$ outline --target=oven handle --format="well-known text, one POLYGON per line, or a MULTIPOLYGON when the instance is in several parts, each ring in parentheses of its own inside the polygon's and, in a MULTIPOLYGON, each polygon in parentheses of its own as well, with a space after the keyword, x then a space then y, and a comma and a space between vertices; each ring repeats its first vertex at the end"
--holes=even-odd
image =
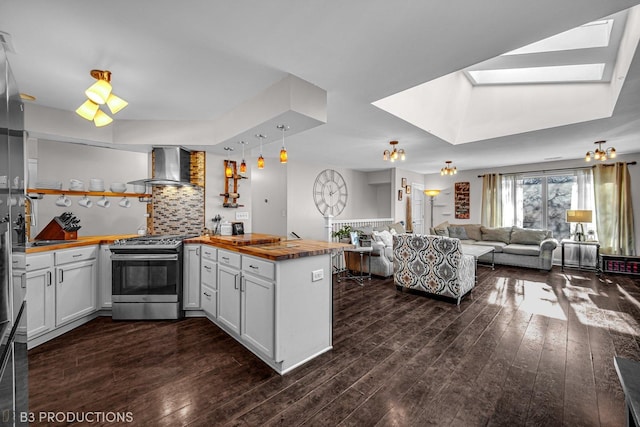
POLYGON ((111 261, 153 261, 176 261, 180 258, 178 254, 111 254, 111 261))

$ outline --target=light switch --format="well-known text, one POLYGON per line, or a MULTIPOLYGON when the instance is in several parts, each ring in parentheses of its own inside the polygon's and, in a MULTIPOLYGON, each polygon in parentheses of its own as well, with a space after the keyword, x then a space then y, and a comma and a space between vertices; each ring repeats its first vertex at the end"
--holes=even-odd
POLYGON ((248 220, 249 218, 249 213, 245 211, 246 212, 236 212, 235 215, 235 219, 238 220, 248 220))

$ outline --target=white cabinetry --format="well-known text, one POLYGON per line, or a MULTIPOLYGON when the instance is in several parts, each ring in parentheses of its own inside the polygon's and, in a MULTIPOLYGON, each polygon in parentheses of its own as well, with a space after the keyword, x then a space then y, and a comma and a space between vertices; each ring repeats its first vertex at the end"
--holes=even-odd
POLYGON ((233 252, 220 249, 218 251, 218 263, 217 280, 219 304, 217 317, 220 323, 227 327, 230 331, 238 335, 240 334, 240 278, 241 255, 233 252))
POLYGON ((56 251, 55 255, 56 309, 56 326, 60 326, 91 313, 96 309, 97 257, 97 246, 56 251))
POLYGON ((269 358, 274 357, 275 301, 274 264, 248 256, 243 256, 242 260, 243 270, 241 293, 241 337, 269 358))
POLYGON ((24 268, 26 272, 27 325, 27 336, 29 349, 68 331, 93 318, 97 304, 97 269, 98 245, 39 253, 27 254, 24 268))
POLYGON ((111 252, 108 244, 102 244, 99 249, 99 260, 98 264, 99 268, 98 281, 98 308, 106 309, 110 310, 112 307, 112 271, 111 252))
POLYGON ((200 288, 202 309, 212 318, 216 318, 217 316, 218 285, 217 284, 217 249, 207 245, 201 245, 201 257, 200 280, 201 284, 200 288))
POLYGON ((53 275, 53 253, 44 253, 42 254, 27 255, 26 267, 27 305, 27 335, 28 339, 34 338, 55 329, 55 287, 53 275))
POLYGON ((185 244, 183 248, 183 310, 197 310, 201 308, 200 297, 200 244, 185 244))

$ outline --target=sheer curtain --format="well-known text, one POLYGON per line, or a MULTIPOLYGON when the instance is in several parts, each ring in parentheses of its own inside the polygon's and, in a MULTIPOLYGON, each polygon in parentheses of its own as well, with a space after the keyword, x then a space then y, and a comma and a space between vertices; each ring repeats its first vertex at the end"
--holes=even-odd
POLYGON ((499 174, 485 174, 483 177, 482 204, 481 209, 481 224, 488 227, 497 227, 501 226, 502 220, 502 209, 501 186, 501 178, 499 174))
POLYGON ((497 226, 513 226, 515 225, 522 226, 522 220, 518 221, 516 209, 517 203, 517 185, 518 175, 503 175, 501 180, 502 194, 502 222, 497 226))
POLYGON ((627 255, 635 255, 635 242, 633 214, 631 191, 631 181, 626 162, 618 162, 614 164, 598 164, 593 167, 593 175, 598 237, 600 244, 601 252, 608 254, 627 255))
POLYGON ((571 198, 571 209, 586 210, 590 210, 593 212, 592 219, 592 223, 584 223, 585 231, 594 230, 594 237, 597 241, 596 223, 597 225, 597 213, 595 209, 594 195, 593 174, 592 170, 584 168, 576 170, 576 183, 574 192, 571 198))

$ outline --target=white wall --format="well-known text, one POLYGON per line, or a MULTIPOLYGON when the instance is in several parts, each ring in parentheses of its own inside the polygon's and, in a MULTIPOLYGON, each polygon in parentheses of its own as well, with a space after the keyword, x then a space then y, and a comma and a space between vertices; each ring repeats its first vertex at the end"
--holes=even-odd
MULTIPOLYGON (((244 223, 244 229, 245 233, 252 233, 252 165, 248 163, 247 174, 248 179, 243 179, 238 182, 238 193, 240 193, 239 204, 245 206, 237 208, 224 208, 223 205, 224 198, 219 194, 224 193, 224 163, 225 157, 206 152, 205 212, 205 227, 213 230, 214 226, 212 220, 216 215, 220 215, 224 221, 235 222, 237 213, 246 213, 250 216, 248 220, 236 220, 244 223)), ((239 168, 240 159, 235 159, 238 163, 239 168)))
MULTIPOLYGON (((70 178, 83 180, 87 189, 91 178, 103 178, 107 192, 112 182, 125 182, 148 177, 149 157, 148 153, 131 152, 65 142, 29 139, 28 144, 28 154, 38 156, 38 181, 61 181, 64 189, 68 189, 70 178)), ((58 195, 47 195, 41 200, 36 201, 37 225, 30 230, 32 238, 55 217, 66 211, 72 212, 81 220, 80 224, 82 228, 77 232, 79 236, 119 234, 135 234, 139 226, 145 224, 146 203, 140 203, 136 197, 130 198, 132 208, 123 208, 117 205, 121 198, 109 198, 111 204, 110 208, 100 208, 94 203, 99 199, 93 196, 94 205, 88 209, 78 205, 79 196, 70 197, 73 204, 69 207, 60 207, 55 204, 58 195)), ((132 186, 128 185, 128 191, 132 192, 132 186)))
POLYGON ((407 212, 407 195, 405 190, 402 186, 402 178, 406 178, 407 186, 414 182, 423 182, 425 175, 399 168, 395 168, 395 175, 393 179, 394 187, 393 195, 394 205, 393 203, 394 211, 392 216, 395 220, 406 222, 407 212), (402 200, 398 201, 398 192, 402 190, 402 200))
POLYGON ((254 232, 259 233, 271 234, 284 237, 287 236, 287 175, 289 164, 284 165, 279 163, 279 160, 274 158, 267 158, 265 161, 265 168, 261 170, 254 165, 251 172, 252 186, 252 226, 254 232))
MULTIPOLYGON (((294 232, 304 238, 321 240, 325 240, 324 227, 324 218, 315 206, 313 198, 313 185, 318 174, 325 169, 332 168, 328 165, 321 165, 298 161, 287 163, 287 198, 288 232, 294 232)), ((342 175, 347 184, 348 196, 347 205, 341 214, 334 219, 347 219, 370 218, 378 213, 378 198, 376 185, 370 185, 367 173, 336 167, 332 167, 342 175)))
MULTIPOLYGON (((459 171, 457 175, 451 176, 441 176, 437 174, 430 174, 424 176, 425 189, 439 189, 443 191, 435 198, 434 219, 434 226, 447 220, 451 223, 480 223, 481 217, 482 179, 477 176, 487 173, 510 173, 528 171, 538 171, 562 168, 571 168, 588 166, 583 159, 551 162, 536 164, 527 164, 500 168, 486 169, 479 169, 468 171, 459 171), (469 220, 454 219, 454 182, 470 182, 470 207, 471 213, 469 220)), ((640 153, 626 155, 619 155, 616 160, 628 162, 637 161, 636 165, 629 166, 634 214, 636 249, 636 253, 640 253, 640 153)), ((426 225, 429 221, 429 204, 425 211, 426 225)))

